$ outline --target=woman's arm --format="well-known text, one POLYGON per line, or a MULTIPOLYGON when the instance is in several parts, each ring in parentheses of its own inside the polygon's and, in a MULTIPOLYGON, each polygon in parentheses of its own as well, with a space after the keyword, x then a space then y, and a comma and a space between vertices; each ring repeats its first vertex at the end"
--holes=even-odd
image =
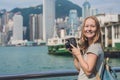
POLYGON ((79 48, 77 46, 77 48, 72 45, 73 49, 72 47, 72 53, 75 57, 76 55, 76 59, 77 58, 80 65, 83 70, 87 76, 91 75, 91 74, 94 70, 94 68, 96 64, 97 59, 97 55, 96 55, 92 53, 87 53, 87 60, 85 60, 82 56, 79 48))
POLYGON ((78 59, 81 66, 81 67, 87 76, 88 76, 92 75, 90 74, 93 73, 96 63, 97 59, 97 55, 96 55, 92 53, 88 53, 87 56, 88 57, 87 60, 83 59, 83 57, 79 54, 80 55, 76 55, 77 59, 78 59))
POLYGON ((77 70, 80 71, 80 65, 78 59, 77 60, 76 56, 73 55, 74 60, 74 64, 77 70))
MULTIPOLYGON (((76 56, 73 55, 73 60, 75 68, 79 71, 80 71, 80 65, 78 60, 76 56)), ((67 49, 70 54, 71 52, 71 54, 73 53, 69 50, 71 49, 67 49)))

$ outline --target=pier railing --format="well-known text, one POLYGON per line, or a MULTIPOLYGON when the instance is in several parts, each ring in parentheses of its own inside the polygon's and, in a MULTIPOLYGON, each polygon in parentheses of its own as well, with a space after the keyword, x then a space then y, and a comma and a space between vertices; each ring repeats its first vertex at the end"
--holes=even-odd
MULTIPOLYGON (((70 76, 74 76, 78 75, 78 71, 76 70, 65 70, 63 71, 51 71, 45 72, 31 73, 22 74, 8 75, 0 75, 0 80, 22 80, 26 79, 39 78, 46 78, 50 77, 48 78, 53 77, 59 77, 70 76)), ((112 69, 116 72, 120 72, 120 67, 112 67, 112 69)))

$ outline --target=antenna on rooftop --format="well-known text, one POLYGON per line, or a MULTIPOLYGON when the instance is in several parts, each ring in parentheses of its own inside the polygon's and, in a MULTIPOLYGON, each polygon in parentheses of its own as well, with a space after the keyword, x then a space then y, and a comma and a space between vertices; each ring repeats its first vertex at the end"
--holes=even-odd
POLYGON ((58 38, 56 27, 56 22, 55 20, 54 27, 54 31, 53 36, 54 38, 58 38))

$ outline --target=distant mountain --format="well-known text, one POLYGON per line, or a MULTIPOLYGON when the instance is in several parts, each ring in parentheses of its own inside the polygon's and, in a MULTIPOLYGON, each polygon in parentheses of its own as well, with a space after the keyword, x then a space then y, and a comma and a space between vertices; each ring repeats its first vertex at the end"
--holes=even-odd
MULTIPOLYGON (((67 0, 56 0, 55 6, 56 14, 56 18, 64 18, 69 15, 69 11, 72 9, 76 9, 78 13, 79 18, 82 14, 82 8, 75 4, 67 0)), ((26 37, 29 41, 29 15, 32 14, 41 14, 43 10, 43 5, 38 5, 34 7, 22 8, 15 8, 9 12, 17 13, 15 12, 21 12, 21 13, 23 17, 23 26, 27 26, 28 27, 27 30, 26 37)))
POLYGON ((56 7, 55 5, 56 9, 56 18, 61 17, 63 18, 69 15, 69 11, 72 9, 76 9, 78 12, 78 14, 79 18, 82 14, 82 8, 79 6, 67 0, 56 0, 56 7))
POLYGON ((38 5, 38 6, 26 8, 15 8, 12 10, 11 11, 11 12, 16 13, 17 12, 21 12, 21 13, 23 17, 23 25, 25 26, 29 26, 29 15, 32 14, 38 14, 42 13, 42 5, 38 5))
POLYGON ((6 9, 1 9, 0 12, 0 18, 6 11, 6 9))
MULTIPOLYGON (((82 8, 75 4, 67 0, 56 0, 55 6, 56 14, 56 18, 64 18, 69 15, 69 11, 72 9, 76 9, 78 12, 78 14, 79 18, 82 14, 82 8)), ((9 12, 17 13, 15 12, 21 12, 21 13, 23 17, 23 25, 25 26, 29 26, 29 15, 32 14, 38 14, 42 13, 43 9, 43 5, 37 5, 39 6, 24 8, 15 8, 9 12)))

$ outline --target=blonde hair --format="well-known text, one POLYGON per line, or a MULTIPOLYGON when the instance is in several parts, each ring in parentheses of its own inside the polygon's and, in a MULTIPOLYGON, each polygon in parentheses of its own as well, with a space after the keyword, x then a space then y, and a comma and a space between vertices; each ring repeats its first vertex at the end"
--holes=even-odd
POLYGON ((95 26, 96 24, 97 29, 95 33, 95 36, 93 38, 92 43, 101 43, 101 34, 100 25, 98 19, 94 16, 90 16, 86 18, 85 19, 82 26, 82 30, 81 34, 80 43, 82 49, 87 49, 89 45, 88 42, 88 41, 85 35, 84 34, 84 27, 87 19, 89 19, 89 18, 94 20, 95 22, 95 26))

